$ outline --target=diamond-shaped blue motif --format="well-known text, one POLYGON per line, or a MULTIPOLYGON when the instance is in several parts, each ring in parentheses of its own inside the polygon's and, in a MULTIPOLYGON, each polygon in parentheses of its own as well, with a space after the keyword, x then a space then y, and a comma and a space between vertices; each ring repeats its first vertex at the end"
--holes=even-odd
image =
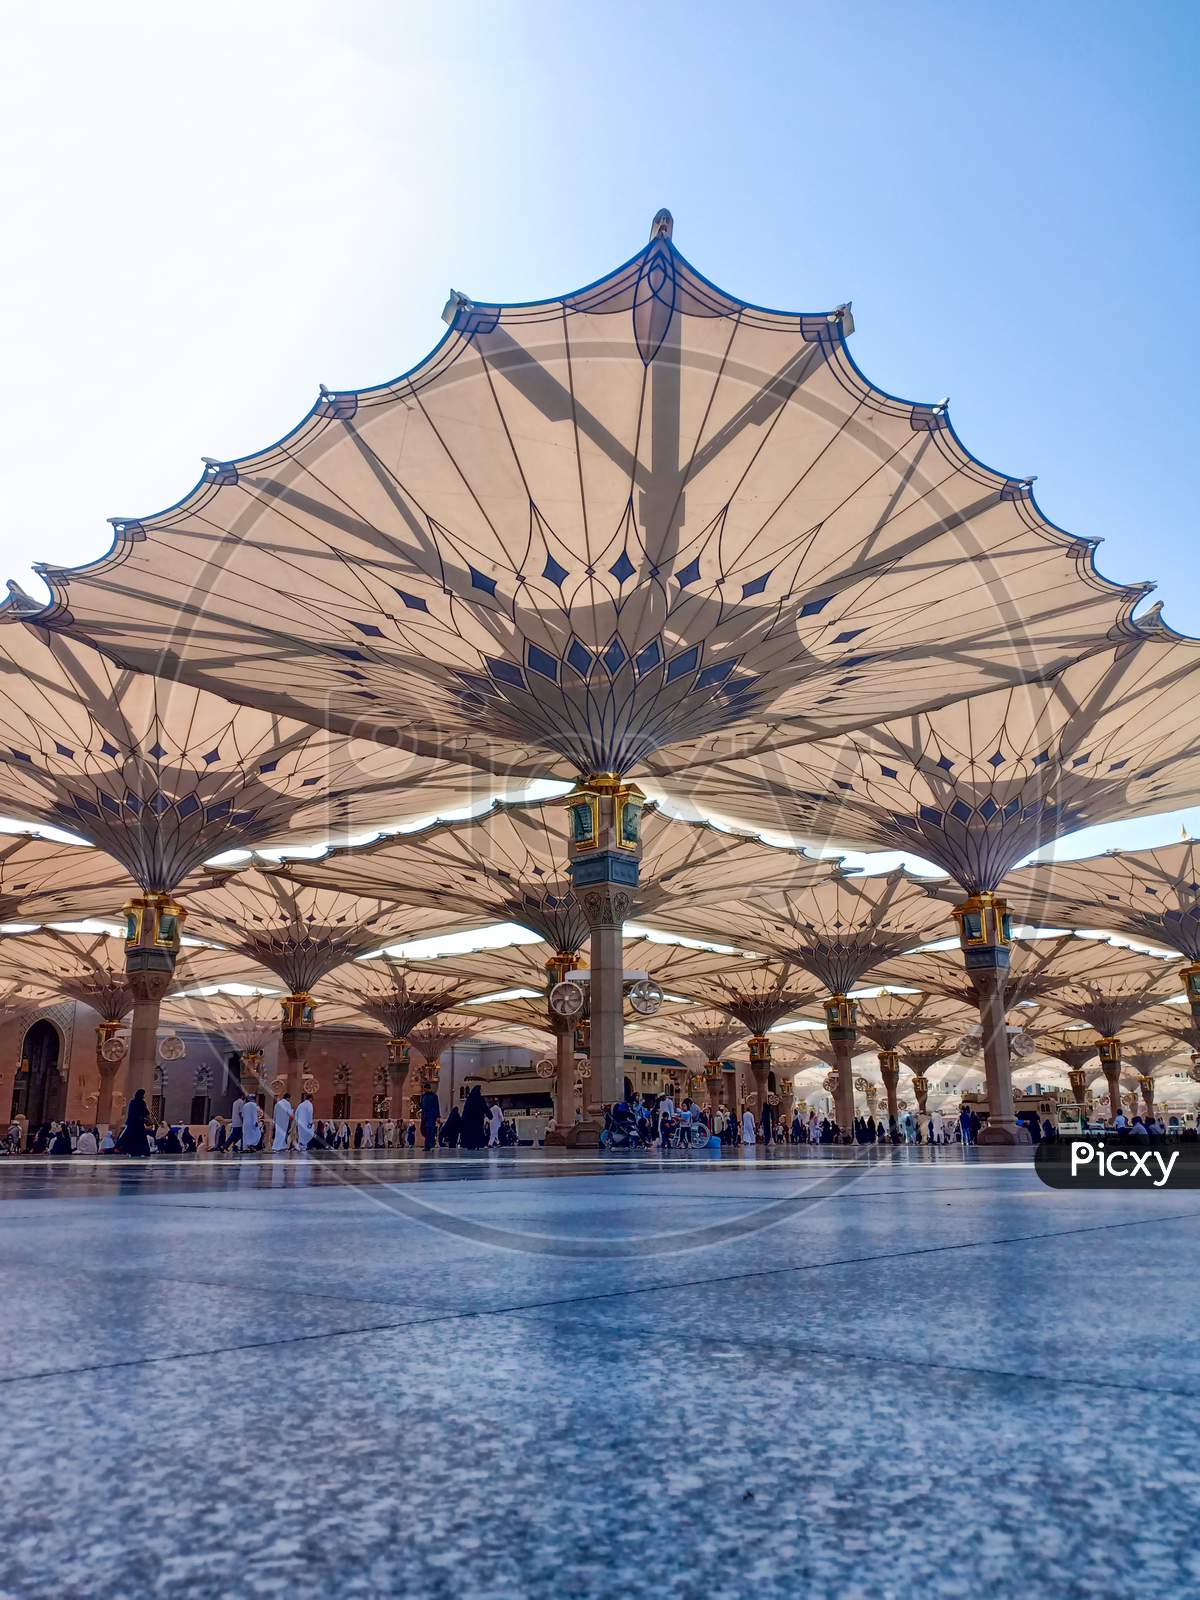
POLYGON ((55 747, 58 754, 69 759, 74 759, 74 751, 68 747, 56 741, 55 747))
POLYGON ((628 659, 625 651, 619 639, 614 639, 608 647, 603 656, 603 663, 607 671, 611 674, 615 674, 628 659))
POLYGON ((941 829, 944 825, 944 818, 943 813, 935 808, 922 805, 919 809, 919 818, 941 829))
POLYGON ((698 557, 693 559, 690 563, 676 574, 675 581, 682 590, 697 580, 700 574, 700 562, 698 557))
POLYGON ((551 554, 547 553, 547 557, 542 576, 555 584, 560 586, 568 574, 568 570, 561 565, 551 554))
POLYGON ((149 749, 148 753, 153 759, 158 760, 162 759, 167 753, 166 749, 157 742, 149 749))
POLYGON ((609 570, 619 583, 623 583, 635 574, 636 569, 629 557, 627 551, 623 550, 617 560, 609 570))
POLYGON ((395 592, 406 608, 421 611, 427 613, 429 609, 425 599, 398 588, 395 592))
POLYGON ((501 658, 485 657, 485 664, 493 679, 522 688, 526 687, 523 673, 516 665, 501 658))
POLYGON ((472 566, 467 565, 472 587, 494 597, 496 589, 496 581, 483 574, 472 566))
POLYGON ((527 665, 531 670, 552 681, 558 681, 558 662, 556 658, 544 649, 531 643, 527 647, 527 665))
POLYGON ((111 745, 107 740, 101 745, 101 752, 105 757, 114 758, 118 755, 117 749, 111 745))
POLYGON ((979 815, 986 821, 991 821, 1000 809, 993 797, 988 796, 979 807, 979 815))
POLYGON ((973 814, 971 806, 962 798, 956 800, 950 808, 950 815, 956 820, 964 824, 969 822, 973 814))
POLYGON ((278 766, 278 760, 274 760, 260 764, 259 770, 260 774, 267 774, 276 770, 278 766))
POLYGON ((372 637, 383 637, 382 630, 374 624, 354 621, 353 625, 365 636, 372 637))
POLYGON ((880 764, 880 774, 887 778, 894 779, 898 778, 898 774, 897 770, 880 764))
POLYGON ((817 614, 829 604, 833 596, 828 596, 807 602, 800 608, 800 617, 806 617, 817 614))
POLYGON ((758 595, 764 591, 771 576, 771 569, 742 586, 742 598, 746 599, 758 595))
POLYGON ((849 642, 867 630, 860 628, 842 632, 834 638, 834 643, 849 642))
POLYGON ((694 646, 676 657, 668 663, 665 676, 666 683, 672 683, 682 676, 695 670, 699 660, 699 648, 694 646))
POLYGON ((1004 763, 1005 759, 1001 751, 997 750, 988 760, 990 765, 997 768, 1004 763))
POLYGON ((725 682, 736 666, 736 659, 727 662, 719 663, 706 668, 699 674, 695 686, 697 690, 705 689, 725 682))
POLYGON ((573 640, 567 652, 566 661, 581 677, 587 677, 592 665, 592 656, 578 640, 573 640))
POLYGON ((204 755, 202 759, 205 765, 210 765, 220 759, 220 753, 219 748, 214 748, 204 755))
POLYGON ((662 659, 660 646, 657 641, 653 641, 643 648, 634 659, 634 669, 640 676, 658 666, 662 659))
POLYGON ((178 815, 183 819, 187 819, 200 810, 200 803, 195 794, 188 794, 181 799, 177 806, 178 815))

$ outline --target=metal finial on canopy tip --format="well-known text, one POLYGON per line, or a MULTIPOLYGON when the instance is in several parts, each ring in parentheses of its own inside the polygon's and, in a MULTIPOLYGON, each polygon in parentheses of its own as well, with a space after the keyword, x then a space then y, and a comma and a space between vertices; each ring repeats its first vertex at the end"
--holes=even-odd
POLYGON ((457 290, 452 288, 442 313, 442 320, 449 325, 453 325, 457 316, 464 311, 470 311, 473 307, 473 303, 468 296, 457 290))
POLYGON ((20 612, 24 611, 39 612, 43 609, 42 604, 25 592, 15 580, 9 579, 6 584, 10 600, 14 610, 20 612))
POLYGON ((663 208, 656 213, 653 219, 650 232, 650 240, 662 238, 671 239, 673 235, 673 217, 669 209, 663 208))

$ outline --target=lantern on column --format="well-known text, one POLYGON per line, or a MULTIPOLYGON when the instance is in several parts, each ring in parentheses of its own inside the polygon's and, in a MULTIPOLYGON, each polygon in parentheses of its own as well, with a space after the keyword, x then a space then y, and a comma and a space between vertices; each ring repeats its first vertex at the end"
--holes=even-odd
POLYGON ((1008 968, 1011 959, 1012 925, 1006 902, 987 891, 971 895, 965 902, 951 909, 958 926, 960 945, 965 953, 967 969, 1008 968))
POLYGON ((181 945, 182 924, 185 918, 185 911, 166 894, 154 893, 132 899, 123 908, 125 923, 125 944, 127 950, 157 950, 174 957, 178 955, 181 945))
POLYGON ((831 1038, 855 1034, 857 1029, 857 1002, 840 993, 826 998, 823 1003, 827 1028, 831 1038))
POLYGON ((296 992, 281 998, 282 1028, 288 1031, 302 1031, 312 1029, 315 1021, 315 1002, 308 992, 296 992))

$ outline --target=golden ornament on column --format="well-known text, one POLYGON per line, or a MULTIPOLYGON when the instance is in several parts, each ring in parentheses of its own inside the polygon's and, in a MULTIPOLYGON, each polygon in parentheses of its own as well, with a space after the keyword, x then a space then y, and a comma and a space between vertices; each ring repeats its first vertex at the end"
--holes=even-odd
POLYGON ((1179 969, 1178 975, 1183 982, 1185 992, 1194 1021, 1200 1022, 1200 962, 1190 962, 1179 969))

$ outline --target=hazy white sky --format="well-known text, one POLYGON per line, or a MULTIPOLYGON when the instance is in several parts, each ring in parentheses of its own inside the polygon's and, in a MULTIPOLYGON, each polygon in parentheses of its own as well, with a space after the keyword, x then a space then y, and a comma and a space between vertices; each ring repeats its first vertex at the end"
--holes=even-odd
MULTIPOLYGON (((675 210, 677 243, 705 272, 750 300, 808 310, 855 299, 855 355, 876 382, 914 398, 951 396, 957 427, 978 455, 1017 476, 1037 472, 1039 501, 1066 528, 1107 538, 1101 568, 1120 580, 1155 578, 1173 625, 1200 634, 1192 486, 1200 328, 1196 305, 1198 11, 1176 0, 1088 6, 1016 0, 1010 5, 775 4, 615 0, 601 7, 519 0, 400 3, 59 3, 0 7, 0 309, 4 381, 0 389, 0 573, 32 588, 31 561, 80 563, 108 547, 107 517, 148 514, 178 499, 199 477, 201 456, 231 457, 265 445, 298 422, 318 388, 374 384, 413 364, 441 336, 440 310, 451 285, 482 299, 521 299, 575 288, 633 252, 659 205, 675 210)), ((1088 849, 1177 838, 1179 817, 1080 835, 1088 849)))

